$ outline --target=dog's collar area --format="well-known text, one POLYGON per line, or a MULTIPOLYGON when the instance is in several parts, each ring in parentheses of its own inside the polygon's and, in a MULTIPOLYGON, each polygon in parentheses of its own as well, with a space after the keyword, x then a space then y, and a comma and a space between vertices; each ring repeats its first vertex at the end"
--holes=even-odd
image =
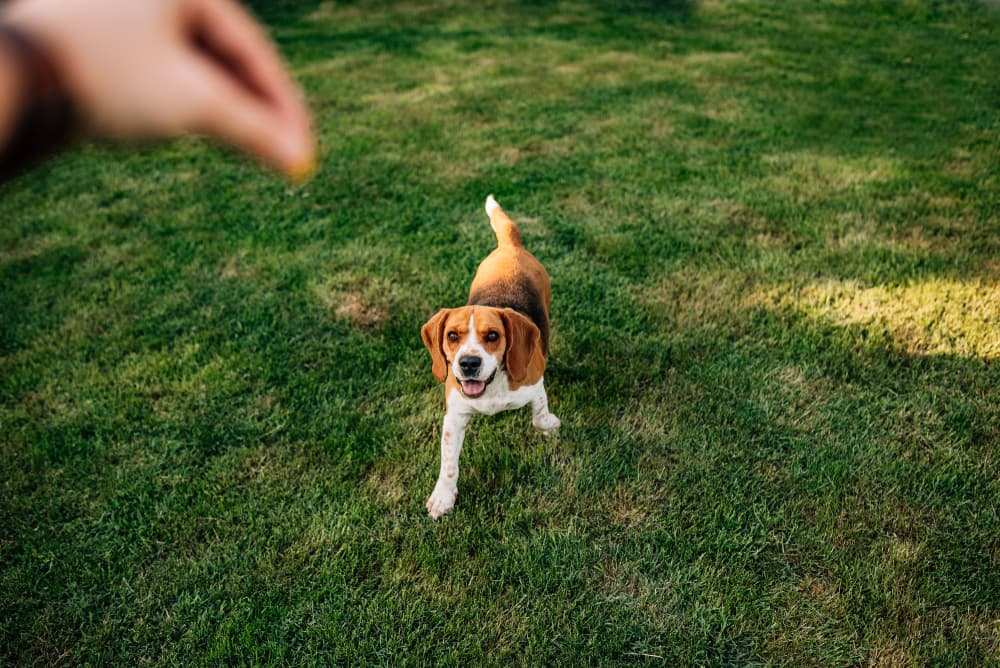
POLYGON ((486 389, 494 380, 497 372, 496 367, 489 377, 485 381, 468 379, 467 380, 457 379, 460 390, 466 398, 473 399, 480 397, 485 393, 486 389))

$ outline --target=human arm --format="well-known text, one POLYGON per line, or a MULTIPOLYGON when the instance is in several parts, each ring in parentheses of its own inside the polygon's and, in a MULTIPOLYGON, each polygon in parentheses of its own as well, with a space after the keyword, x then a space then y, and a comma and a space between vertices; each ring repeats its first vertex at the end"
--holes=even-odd
MULTIPOLYGON (((300 93, 266 34, 247 12, 233 0, 17 0, 0 12, 0 26, 24 37, 43 62, 49 63, 58 83, 58 96, 71 106, 76 127, 92 136, 121 141, 174 137, 189 133, 208 135, 240 148, 296 179, 307 177, 315 165, 315 147, 309 116, 300 93)), ((0 109, 0 146, 7 147, 23 115, 25 98, 31 99, 33 82, 24 89, 23 57, 0 45, 0 49, 0 86, 0 109)))

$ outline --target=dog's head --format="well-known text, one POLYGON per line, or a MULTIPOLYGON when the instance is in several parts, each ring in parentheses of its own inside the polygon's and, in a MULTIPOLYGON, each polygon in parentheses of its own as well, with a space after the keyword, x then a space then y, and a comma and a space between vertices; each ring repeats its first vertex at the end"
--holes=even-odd
POLYGON ((511 309, 480 306, 466 306, 453 309, 442 309, 425 324, 421 331, 422 338, 432 357, 432 371, 437 381, 444 381, 450 369, 465 396, 471 398, 481 397, 500 369, 505 369, 511 380, 518 383, 527 378, 529 363, 540 358, 536 353, 540 346, 540 332, 534 323, 525 316, 511 309))

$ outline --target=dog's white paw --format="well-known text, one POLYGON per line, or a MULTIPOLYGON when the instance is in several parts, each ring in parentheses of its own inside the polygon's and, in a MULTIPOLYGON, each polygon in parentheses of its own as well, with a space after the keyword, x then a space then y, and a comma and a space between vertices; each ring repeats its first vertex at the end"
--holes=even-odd
POLYGON ((457 488, 444 486, 438 483, 428 500, 426 506, 429 514, 435 520, 447 513, 453 508, 457 494, 457 488))
POLYGON ((548 436, 552 436, 556 434, 561 425, 560 421, 553 413, 547 413, 546 415, 533 419, 533 425, 543 433, 548 436))

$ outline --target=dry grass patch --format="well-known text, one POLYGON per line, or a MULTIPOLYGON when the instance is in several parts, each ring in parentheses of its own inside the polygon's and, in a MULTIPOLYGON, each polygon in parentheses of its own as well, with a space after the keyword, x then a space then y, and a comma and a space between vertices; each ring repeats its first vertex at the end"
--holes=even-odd
POLYGON ((252 278, 260 275, 259 267, 255 266, 248 261, 248 250, 242 249, 235 254, 231 255, 222 262, 219 272, 220 277, 227 280, 252 278))
POLYGON ((314 293, 323 305, 336 318, 350 321, 353 325, 365 329, 379 328, 390 318, 392 306, 392 297, 397 291, 389 279, 377 277, 359 272, 345 271, 334 275, 325 283, 314 286, 314 293))
MULTIPOLYGON (((371 490, 384 508, 395 508, 412 487, 415 479, 419 480, 426 476, 430 480, 430 475, 424 475, 423 467, 419 467, 411 461, 407 460, 401 466, 391 461, 384 461, 376 464, 365 478, 365 486, 371 490), (412 469, 408 474, 403 472, 408 468, 412 469)), ((430 447, 432 443, 425 444, 415 444, 415 448, 424 445, 430 447)))

